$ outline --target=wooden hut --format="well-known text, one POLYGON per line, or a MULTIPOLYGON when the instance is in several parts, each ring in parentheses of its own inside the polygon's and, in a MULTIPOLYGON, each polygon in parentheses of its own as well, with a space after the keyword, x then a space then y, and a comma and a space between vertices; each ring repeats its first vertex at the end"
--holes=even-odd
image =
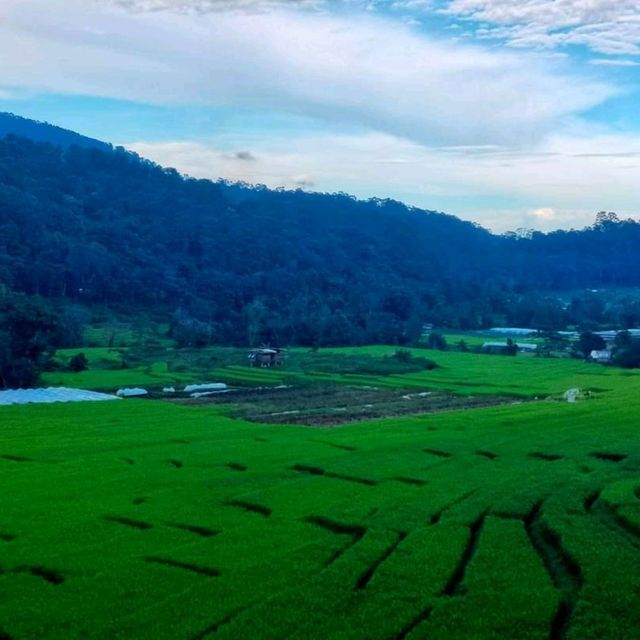
POLYGON ((264 347, 262 348, 252 350, 248 355, 249 365, 253 367, 266 367, 270 368, 276 366, 283 366, 286 356, 285 349, 264 347))

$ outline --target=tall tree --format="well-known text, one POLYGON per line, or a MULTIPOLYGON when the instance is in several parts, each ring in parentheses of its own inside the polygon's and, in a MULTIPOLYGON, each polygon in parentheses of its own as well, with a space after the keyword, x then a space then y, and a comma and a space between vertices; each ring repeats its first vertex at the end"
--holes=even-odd
POLYGON ((0 387, 29 387, 36 383, 38 377, 46 365, 54 351, 54 342, 60 328, 55 316, 43 302, 20 295, 0 290, 0 387))
POLYGON ((586 358, 588 358, 591 352, 595 350, 602 350, 606 348, 606 342, 602 337, 592 332, 587 331, 580 334, 580 335, 577 347, 580 352, 586 358))

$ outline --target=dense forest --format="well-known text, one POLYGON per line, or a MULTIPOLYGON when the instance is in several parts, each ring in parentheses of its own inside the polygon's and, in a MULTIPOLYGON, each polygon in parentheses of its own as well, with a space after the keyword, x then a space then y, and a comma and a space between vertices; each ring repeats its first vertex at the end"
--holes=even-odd
POLYGON ((202 341, 244 345, 265 342, 291 344, 403 343, 415 339, 424 323, 472 329, 502 323, 556 330, 569 324, 590 325, 606 322, 630 327, 640 322, 640 302, 624 298, 615 305, 590 295, 566 297, 569 290, 632 287, 640 285, 640 224, 601 213, 593 226, 579 231, 495 235, 478 226, 441 213, 412 208, 392 200, 358 200, 346 194, 311 193, 188 178, 125 151, 58 129, 47 138, 48 125, 31 124, 32 134, 21 118, 16 136, 4 119, 6 136, 0 139, 0 284, 10 290, 81 308, 106 307, 117 313, 132 314, 142 310, 172 320, 172 331, 186 343, 202 341))
POLYGON ((43 123, 21 117, 11 113, 0 113, 0 138, 12 135, 23 137, 40 142, 45 142, 65 148, 75 145, 90 148, 100 149, 109 152, 112 148, 110 144, 76 133, 48 123, 43 123))

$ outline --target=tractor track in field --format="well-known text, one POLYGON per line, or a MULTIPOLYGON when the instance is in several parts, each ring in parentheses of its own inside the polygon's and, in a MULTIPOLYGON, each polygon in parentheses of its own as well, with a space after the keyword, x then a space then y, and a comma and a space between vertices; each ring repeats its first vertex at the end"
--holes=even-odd
POLYGON ((13 640, 13 637, 1 627, 0 628, 0 640, 13 640))
POLYGON ((5 460, 9 462, 22 463, 26 463, 39 462, 32 458, 20 455, 8 454, 0 454, 0 459, 5 460))
POLYGON ((459 504, 463 502, 474 494, 479 490, 476 488, 458 497, 457 499, 446 505, 436 512, 429 515, 429 521, 428 519, 430 525, 438 525, 443 515, 459 504))
POLYGON ((215 634, 223 627, 233 622, 238 617, 257 603, 254 602, 234 610, 222 618, 217 622, 210 625, 197 633, 190 638, 190 640, 203 640, 209 636, 215 634))
POLYGON ((19 567, 14 570, 17 573, 29 574, 42 579, 52 585, 60 585, 65 581, 65 577, 58 571, 39 565, 25 565, 19 567))
POLYGON ((226 463, 226 467, 234 471, 242 472, 247 471, 248 467, 244 464, 235 462, 228 462, 230 463, 226 463))
POLYGON ((590 513, 595 503, 599 498, 601 493, 601 489, 599 489, 592 493, 585 498, 583 505, 585 513, 590 513))
POLYGON ((324 567, 329 567, 360 540, 366 534, 366 528, 361 525, 353 525, 341 523, 322 516, 311 515, 304 518, 305 522, 317 526, 337 535, 348 535, 351 539, 349 543, 336 551, 330 557, 325 563, 324 567))
POLYGON ((484 457, 490 460, 494 460, 498 458, 498 454, 495 453, 487 450, 477 450, 475 453, 480 456, 484 457))
POLYGON ((350 452, 357 451, 357 448, 353 446, 336 443, 320 439, 311 439, 310 442, 318 443, 334 448, 350 452))
POLYGON ((305 474, 320 476, 368 486, 376 486, 378 482, 370 479, 328 471, 322 468, 310 465, 302 464, 295 464, 289 468, 290 470, 305 474))
POLYGON ((140 530, 146 530, 150 529, 154 526, 150 523, 149 523, 127 517, 114 515, 105 515, 101 518, 106 521, 115 523, 135 529, 140 530))
POLYGON ((608 462, 617 463, 621 462, 629 456, 627 454, 610 452, 600 452, 593 452, 589 454, 592 457, 604 461, 608 462))
POLYGON ((549 636, 550 640, 563 640, 566 636, 582 585, 583 581, 581 569, 578 564, 563 546, 560 536, 542 520, 542 501, 539 501, 524 518, 524 524, 525 530, 533 547, 541 559, 554 586, 560 595, 559 603, 552 621, 549 636))
POLYGON ((168 522, 165 524, 169 527, 177 529, 188 532, 201 537, 208 538, 213 537, 220 534, 220 530, 213 529, 199 525, 195 525, 184 523, 168 522))
POLYGON ((145 562, 187 571, 208 577, 217 577, 220 575, 220 571, 215 568, 198 565, 191 563, 174 560, 170 558, 164 558, 156 556, 148 556, 144 558, 145 562))
POLYGON ((407 536, 407 532, 402 531, 398 532, 396 541, 391 544, 372 565, 368 567, 362 575, 358 579, 356 583, 355 590, 362 590, 366 588, 378 569, 395 551, 407 536))
POLYGON ((486 517, 486 513, 482 513, 474 522, 469 525, 470 533, 469 538, 458 563, 440 595, 452 597, 464 594, 464 581, 467 569, 469 565, 476 553, 482 528, 486 517))
POLYGON ((554 462, 563 459, 564 457, 563 455, 536 451, 527 454, 528 458, 537 459, 549 462, 554 462))
POLYGON ((594 516, 606 527, 614 534, 623 539, 637 550, 640 550, 640 530, 617 513, 616 509, 600 499, 600 491, 588 497, 585 501, 585 511, 594 516))
POLYGON ((443 450, 432 448, 424 448, 423 451, 428 454, 434 456, 442 458, 448 458, 452 457, 452 453, 443 450))
POLYGON ((263 505, 242 500, 230 500, 223 503, 225 506, 238 508, 248 512, 258 514, 265 518, 269 518, 272 513, 272 509, 263 505))
POLYGON ((427 484, 427 481, 422 479, 405 476, 395 476, 391 479, 398 482, 404 484, 414 486, 423 486, 427 484))
POLYGON ((419 615, 414 618, 394 636, 391 640, 405 640, 419 625, 427 620, 430 616, 434 608, 430 606, 421 611, 419 615))

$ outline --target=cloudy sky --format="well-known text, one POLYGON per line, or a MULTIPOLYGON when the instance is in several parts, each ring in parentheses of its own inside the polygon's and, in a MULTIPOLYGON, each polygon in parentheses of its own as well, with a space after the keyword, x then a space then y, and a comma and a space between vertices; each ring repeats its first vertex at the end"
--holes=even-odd
POLYGON ((640 217, 640 11, 635 0, 0 0, 0 109, 43 120, 130 148, 147 157, 197 177, 221 177, 290 188, 351 192, 361 197, 393 197, 424 208, 446 211, 498 231, 526 226, 545 230, 589 225, 598 209, 613 210, 624 216, 640 217))

